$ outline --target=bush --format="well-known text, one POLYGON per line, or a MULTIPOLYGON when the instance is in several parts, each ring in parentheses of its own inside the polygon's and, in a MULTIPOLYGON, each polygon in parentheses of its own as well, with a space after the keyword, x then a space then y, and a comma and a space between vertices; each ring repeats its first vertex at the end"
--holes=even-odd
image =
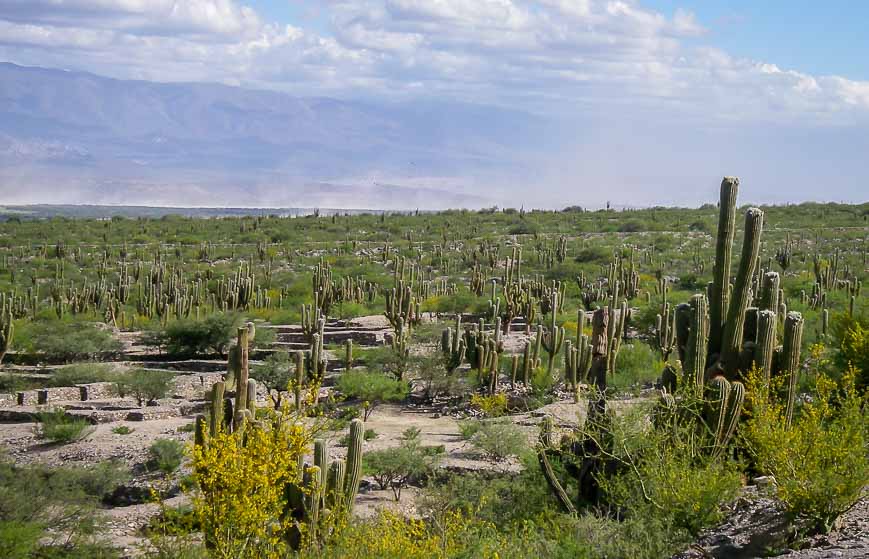
POLYGON ((224 358, 231 342, 237 334, 237 329, 241 323, 241 316, 235 313, 215 313, 202 320, 185 319, 171 322, 161 331, 150 334, 147 343, 165 348, 168 353, 181 356, 187 356, 206 355, 210 353, 216 353, 224 358))
POLYGON ((363 464, 365 473, 373 477, 382 490, 391 488, 396 501, 400 500, 402 490, 411 480, 419 478, 431 472, 440 457, 439 447, 425 447, 420 444, 419 437, 419 429, 410 428, 404 432, 400 446, 365 453, 363 457, 363 464))
MULTIPOLYGON (((280 409, 282 401, 282 392, 287 391, 291 381, 295 379, 295 367, 290 358, 290 353, 283 351, 278 351, 271 354, 264 360, 262 364, 254 366, 252 376, 266 387, 273 402, 275 409, 280 409)), ((264 329, 258 328, 257 332, 264 329)))
POLYGON ((654 382, 659 376, 665 366, 658 353, 645 343, 636 342, 622 345, 616 358, 615 367, 615 373, 612 378, 611 387, 617 390, 624 390, 630 388, 637 388, 644 384, 654 382))
POLYGON ((161 398, 165 398, 169 392, 175 375, 169 371, 151 371, 143 369, 133 369, 119 376, 116 382, 118 394, 122 397, 132 395, 141 407, 145 402, 151 403, 161 398))
POLYGON ((507 406, 508 402, 506 393, 497 393, 499 394, 487 395, 472 394, 470 402, 471 406, 475 407, 481 411, 486 417, 493 418, 501 417, 507 413, 507 406))
POLYGON ((167 475, 171 474, 180 466, 184 456, 184 445, 179 441, 172 439, 157 439, 149 448, 149 459, 147 465, 150 471, 160 471, 167 475))
POLYGON ((112 429, 112 433, 120 435, 124 435, 131 434, 135 430, 127 426, 123 425, 121 426, 115 427, 112 429))
POLYGON ((612 251, 602 246, 594 245, 594 246, 580 249, 575 257, 575 261, 578 263, 607 263, 612 257, 612 251))
POLYGON ((337 387, 342 394, 349 398, 359 399, 363 401, 364 416, 363 420, 367 421, 374 408, 384 402, 404 400, 408 392, 408 387, 407 383, 393 379, 383 374, 357 371, 350 371, 343 374, 338 378, 337 387))
POLYGON ((511 456, 518 456, 528 448, 528 439, 520 428, 508 421, 482 421, 470 439, 471 444, 488 458, 494 461, 501 461, 511 456))
POLYGON ((119 351, 122 347, 121 343, 113 337, 110 331, 90 323, 82 323, 51 321, 33 323, 30 329, 30 339, 29 350, 43 354, 49 361, 64 362, 79 361, 92 359, 102 353, 119 351))
POLYGON ((91 468, 53 468, 41 465, 18 466, 0 459, 0 557, 7 559, 60 558, 87 557, 105 559, 119 556, 110 546, 94 543, 94 535, 99 532, 102 516, 95 511, 100 498, 110 493, 120 484, 129 479, 129 473, 112 462, 106 462, 91 468))
POLYGON ((116 374, 110 365, 90 363, 69 365, 55 370, 48 384, 54 387, 67 387, 82 384, 100 382, 110 382, 116 378, 116 374))
POLYGON ((94 428, 87 420, 80 418, 67 415, 63 409, 58 409, 51 412, 43 412, 38 415, 37 433, 39 437, 57 443, 67 443, 80 440, 88 436, 93 432, 94 428))
POLYGON ((781 387, 774 381, 771 387, 752 377, 749 384, 747 408, 751 410, 748 420, 740 432, 760 471, 772 475, 776 481, 778 495, 791 515, 811 522, 811 528, 824 532, 829 531, 838 517, 858 500, 864 487, 869 483, 869 461, 865 452, 869 444, 867 396, 856 389, 856 369, 850 368, 843 374, 840 386, 821 373, 817 378, 815 392, 802 406, 791 427, 787 425, 784 406, 773 396, 781 387))
POLYGON ((859 320, 853 318, 847 319, 841 319, 842 324, 838 326, 837 331, 841 333, 840 353, 838 361, 843 370, 849 367, 854 367, 857 375, 856 382, 857 389, 864 390, 869 387, 869 326, 865 325, 859 320))

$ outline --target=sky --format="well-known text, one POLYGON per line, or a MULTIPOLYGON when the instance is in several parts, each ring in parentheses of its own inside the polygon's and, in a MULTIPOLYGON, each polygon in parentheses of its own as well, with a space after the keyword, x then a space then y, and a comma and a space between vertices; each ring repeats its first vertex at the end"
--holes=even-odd
POLYGON ((869 199, 863 182, 865 154, 869 152, 869 32, 869 2, 834 0, 699 1, 645 0, 0 0, 0 60, 19 64, 82 70, 112 77, 164 81, 203 81, 349 99, 446 99, 511 108, 545 116, 573 130, 571 141, 540 163, 536 174, 550 203, 615 196, 623 205, 713 200, 721 175, 741 175, 749 198, 763 203, 815 199, 861 202, 869 199), (589 185, 607 185, 611 192, 590 191, 589 185))

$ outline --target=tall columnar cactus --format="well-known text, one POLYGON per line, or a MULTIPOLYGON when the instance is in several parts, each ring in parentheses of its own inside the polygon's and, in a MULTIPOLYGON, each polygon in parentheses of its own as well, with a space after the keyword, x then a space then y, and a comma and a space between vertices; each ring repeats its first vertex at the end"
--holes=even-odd
MULTIPOLYGON (((556 319, 556 313, 552 311, 549 327, 542 333, 542 340, 543 346, 548 354, 548 360, 547 371, 551 373, 556 356, 560 353, 565 339, 565 331, 563 327, 557 326, 556 319)), ((556 294, 555 299, 558 299, 556 294)))
POLYGON ((11 310, 4 312, 0 312, 0 363, 2 363, 3 359, 11 346, 14 332, 14 325, 11 310))
POLYGON ((363 421, 357 418, 351 421, 347 448, 346 473, 344 487, 344 502, 347 512, 352 511, 353 503, 355 496, 358 491, 361 478, 362 464, 362 447, 364 431, 364 426, 363 421))
POLYGON ((222 380, 213 384, 211 388, 209 416, 209 433, 213 435, 225 427, 224 418, 225 405, 224 401, 225 389, 225 384, 222 380))
POLYGON ((305 356, 303 351, 297 350, 295 353, 295 380, 293 384, 294 402, 297 411, 301 410, 303 405, 302 396, 303 389, 305 378, 305 356))
POLYGON ((715 436, 712 456, 716 457, 721 455, 727 447, 735 432, 742 411, 745 398, 745 389, 743 384, 737 381, 731 382, 722 376, 716 376, 709 381, 708 417, 707 421, 715 436))
POLYGON ((717 354, 721 353, 724 328, 724 323, 728 310, 729 282, 731 266, 732 247, 735 230, 736 205, 739 181, 737 177, 724 177, 720 188, 719 219, 717 235, 715 261, 713 269, 713 280, 709 295, 709 319, 710 325, 708 350, 710 354, 717 354))
POLYGON ((237 329, 237 340, 238 362, 239 368, 237 377, 236 388, 237 395, 236 400, 236 411, 246 409, 246 396, 247 384, 249 373, 249 361, 248 357, 249 345, 249 330, 247 326, 242 326, 237 329))
POLYGON ((787 390, 786 417, 787 425, 791 424, 793 416, 796 394, 796 389, 799 372, 802 335, 804 323, 802 315, 798 312, 791 312, 786 315, 784 326, 784 334, 780 372, 787 375, 787 390))
POLYGON ((667 362, 670 355, 676 346, 676 313, 671 311, 670 303, 666 303, 663 310, 663 314, 657 314, 655 326, 656 330, 656 341, 662 356, 663 361, 667 362))
POLYGON ((452 372, 462 364, 465 358, 466 350, 465 342, 464 338, 461 334, 461 315, 456 320, 456 331, 454 332, 452 328, 447 328, 442 332, 441 349, 445 359, 445 367, 448 372, 452 372))
POLYGON ((765 381, 769 381, 772 369, 774 352, 776 341, 776 330, 777 320, 776 313, 771 310, 764 309, 758 312, 757 336, 757 340, 755 348, 754 359, 755 367, 761 374, 765 381))
POLYGON ((345 371, 350 371, 353 365, 353 340, 348 338, 345 342, 345 371))
POLYGON ((691 382, 699 394, 704 385, 706 367, 705 367, 708 343, 709 321, 706 298, 702 293, 692 296, 690 303, 691 313, 691 319, 683 367, 686 382, 691 382))
POLYGON ((763 310, 769 310, 775 312, 778 310, 780 299, 779 295, 780 291, 780 278, 778 273, 774 272, 766 272, 763 277, 760 295, 759 308, 763 310))
POLYGON ((757 259, 760 249, 760 241, 763 223, 763 211, 757 208, 750 208, 746 214, 742 254, 731 300, 728 307, 726 323, 724 327, 724 334, 721 345, 721 359, 725 372, 732 379, 738 367, 738 359, 741 348, 745 314, 748 307, 750 291, 750 281, 757 263, 757 259))

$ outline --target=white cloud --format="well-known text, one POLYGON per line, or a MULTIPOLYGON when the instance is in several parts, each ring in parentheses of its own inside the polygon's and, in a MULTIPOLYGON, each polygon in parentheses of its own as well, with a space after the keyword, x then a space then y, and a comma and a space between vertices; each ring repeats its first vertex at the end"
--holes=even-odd
POLYGON ((682 38, 703 36, 707 31, 691 12, 679 9, 669 18, 632 0, 335 0, 322 5, 333 25, 328 36, 297 26, 266 22, 252 9, 232 0, 8 0, 0 4, 0 58, 19 63, 84 69, 108 75, 167 81, 207 80, 308 93, 352 96, 446 96, 461 100, 510 105, 557 114, 599 112, 612 105, 622 111, 640 107, 729 120, 770 120, 820 122, 848 122, 869 116, 869 84, 837 76, 815 76, 780 68, 772 61, 739 60, 714 47, 689 45, 682 38))

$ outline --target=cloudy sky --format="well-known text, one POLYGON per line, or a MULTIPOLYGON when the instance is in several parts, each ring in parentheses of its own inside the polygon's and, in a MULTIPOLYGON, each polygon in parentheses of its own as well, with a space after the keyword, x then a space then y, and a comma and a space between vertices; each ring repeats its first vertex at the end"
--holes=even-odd
POLYGON ((609 192, 586 196, 629 204, 697 202, 712 198, 723 174, 741 175, 747 199, 763 203, 808 199, 863 201, 869 199, 863 179, 869 136, 869 2, 782 0, 713 2, 694 0, 615 1, 575 0, 0 0, 0 60, 19 64, 82 70, 112 77, 162 81, 204 81, 350 99, 447 99, 520 109, 549 117, 576 132, 560 151, 541 163, 536 175, 549 201, 580 201, 573 194, 585 184, 606 185, 609 192))

